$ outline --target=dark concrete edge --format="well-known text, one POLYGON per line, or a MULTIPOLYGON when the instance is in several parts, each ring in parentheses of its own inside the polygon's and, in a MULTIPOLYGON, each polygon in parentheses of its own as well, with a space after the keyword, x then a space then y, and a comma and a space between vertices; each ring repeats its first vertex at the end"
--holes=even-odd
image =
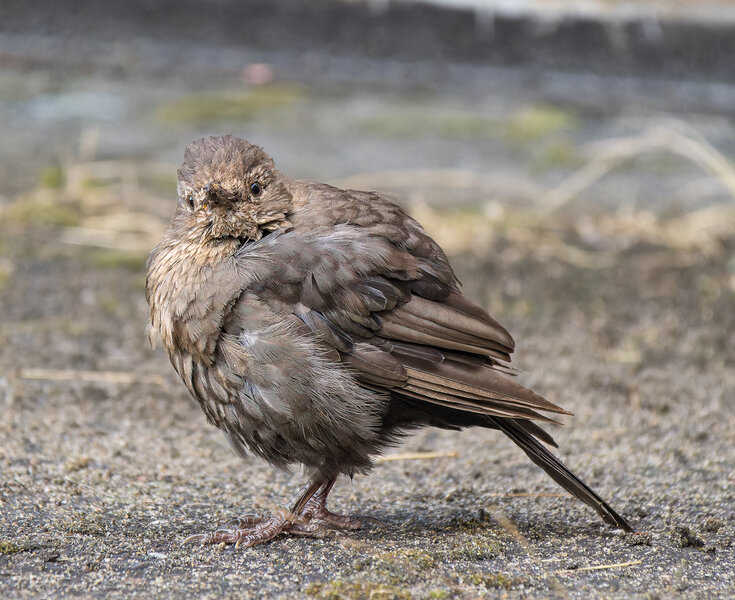
POLYGON ((136 0, 100 3, 94 0, 58 0, 42 6, 22 0, 5 0, 0 8, 0 34, 52 35, 75 39, 99 39, 112 44, 143 38, 194 44, 233 45, 265 52, 314 52, 407 62, 430 61, 496 66, 527 66, 574 72, 593 72, 613 75, 650 76, 694 80, 735 81, 735 26, 729 23, 711 24, 700 21, 641 19, 625 21, 567 17, 551 21, 529 15, 512 17, 486 11, 439 6, 417 2, 388 2, 382 6, 367 2, 346 3, 338 0, 224 0, 206 4, 196 0, 136 0))

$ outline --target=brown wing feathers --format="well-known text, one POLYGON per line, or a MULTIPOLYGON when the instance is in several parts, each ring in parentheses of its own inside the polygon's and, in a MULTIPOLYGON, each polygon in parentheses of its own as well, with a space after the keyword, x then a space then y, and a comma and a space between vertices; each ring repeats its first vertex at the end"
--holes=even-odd
POLYGON ((514 345, 512 338, 504 328, 489 318, 482 319, 448 303, 450 299, 459 305, 456 299, 460 294, 454 291, 444 303, 432 301, 415 295, 411 297, 410 301, 382 316, 383 321, 382 328, 379 334, 391 338, 424 345, 436 346, 449 349, 483 355, 509 362, 514 345))
MULTIPOLYGON (((401 307, 380 315, 383 325, 376 333, 381 337, 365 342, 357 342, 333 325, 323 316, 315 312, 299 316, 331 346, 339 350, 343 363, 352 369, 363 383, 374 387, 398 391, 406 396, 462 411, 508 418, 533 419, 548 422, 556 422, 538 411, 571 414, 495 370, 493 358, 508 357, 514 342, 503 328, 482 313, 482 320, 465 311, 412 295, 411 300, 401 307), (484 349, 479 346, 492 344, 501 349, 491 358, 469 354, 484 349), (474 331, 487 337, 469 335, 467 331, 474 331), (454 343, 458 336, 463 336, 463 344, 454 343), (425 329, 436 332, 429 337, 425 329), (427 315, 425 322, 419 315, 427 315), (465 353, 457 352, 459 346, 465 353)), ((480 311, 468 302, 468 308, 480 311)))
POLYGON ((366 383, 397 391, 407 396, 462 411, 508 418, 534 419, 549 422, 555 422, 537 411, 538 410, 567 414, 567 412, 494 370, 492 366, 479 360, 473 365, 462 356, 450 351, 441 352, 427 347, 428 360, 422 356, 423 348, 396 341, 383 350, 369 344, 357 344, 348 352, 343 354, 343 361, 357 372, 358 377, 366 383))
POLYGON ((554 421, 536 411, 545 411, 565 414, 569 413, 493 369, 494 359, 509 361, 515 344, 510 334, 483 310, 453 289, 443 301, 434 301, 415 295, 407 302, 381 316, 383 325, 376 334, 404 342, 393 342, 391 353, 404 367, 408 379, 401 390, 406 395, 459 410, 504 417, 554 421), (483 361, 477 354, 490 358, 483 361), (420 354, 430 355, 428 360, 420 354))
POLYGON ((288 257, 291 270, 280 275, 299 287, 297 306, 305 310, 295 313, 330 349, 338 351, 342 360, 366 386, 391 391, 401 391, 404 395, 457 410, 500 417, 553 421, 540 412, 568 413, 502 374, 515 345, 509 333, 480 307, 461 295, 445 256, 437 249, 434 257, 416 256, 409 244, 395 244, 378 235, 357 236, 348 228, 338 228, 325 236, 311 239, 287 233, 279 239, 279 245, 288 257), (299 273, 299 264, 307 268, 299 273))

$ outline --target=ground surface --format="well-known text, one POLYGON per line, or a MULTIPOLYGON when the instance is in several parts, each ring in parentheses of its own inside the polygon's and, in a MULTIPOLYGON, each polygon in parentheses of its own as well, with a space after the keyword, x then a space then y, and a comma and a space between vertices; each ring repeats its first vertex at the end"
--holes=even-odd
POLYGON ((0 118, 5 142, 0 150, 0 588, 1 597, 245 597, 290 598, 659 597, 732 598, 735 590, 735 223, 732 126, 719 110, 734 91, 725 84, 633 80, 507 70, 448 70, 442 82, 405 84, 402 66, 385 65, 386 81, 361 80, 363 63, 346 64, 320 82, 300 80, 290 61, 252 67, 263 55, 232 52, 214 75, 207 71, 207 49, 190 50, 190 78, 151 76, 146 47, 119 49, 120 70, 66 53, 51 58, 37 39, 34 61, 22 62, 2 38, 0 79, 0 118), (395 192, 449 252, 466 291, 514 333, 521 380, 577 415, 553 431, 565 461, 634 524, 640 535, 623 535, 602 525, 594 513, 568 496, 495 431, 420 432, 389 453, 370 476, 339 482, 331 498, 333 509, 377 516, 384 524, 327 540, 283 538, 254 549, 181 546, 186 536, 215 528, 246 509, 271 510, 304 483, 299 474, 279 474, 257 460, 239 460, 191 401, 164 356, 146 344, 143 260, 174 208, 174 170, 185 144, 200 134, 230 131, 265 145, 288 174, 395 192), (255 85, 270 69, 275 81, 255 85))
MULTIPOLYGON (((59 245, 60 228, 31 225, 25 232, 3 230, 4 253, 14 268, 2 291, 2 444, 0 448, 0 586, 10 598, 78 593, 114 597, 193 594, 282 597, 473 597, 477 595, 580 598, 605 594, 729 597, 733 592, 734 420, 732 406, 735 381, 733 254, 735 239, 724 240, 709 256, 644 245, 605 258, 605 265, 579 267, 558 257, 580 247, 571 230, 531 232, 523 226, 497 230, 479 253, 468 251, 454 257, 467 293, 485 303, 516 335, 523 380, 577 414, 568 427, 555 432, 565 459, 635 524, 640 536, 621 535, 602 526, 594 514, 562 493, 513 446, 492 431, 424 432, 409 439, 401 451, 437 451, 448 457, 384 462, 367 478, 341 482, 333 494, 333 506, 378 517, 385 525, 330 540, 281 539, 255 549, 181 547, 184 537, 217 526, 247 508, 269 509, 299 486, 302 479, 278 473, 256 460, 238 460, 189 400, 161 353, 149 350, 144 335, 143 267, 136 261, 125 264, 117 254, 59 245), (528 235, 548 238, 540 250, 529 245, 528 235), (571 236, 563 249, 551 242, 556 236, 571 236)), ((447 217, 441 235, 452 225, 447 217)))

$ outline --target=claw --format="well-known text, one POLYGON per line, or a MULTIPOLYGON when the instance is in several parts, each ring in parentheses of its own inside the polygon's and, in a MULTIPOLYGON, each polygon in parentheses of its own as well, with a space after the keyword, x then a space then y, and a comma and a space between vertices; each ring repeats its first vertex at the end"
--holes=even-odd
POLYGON ((320 539, 328 537, 333 537, 338 534, 334 529, 330 528, 323 523, 315 521, 309 523, 304 525, 298 524, 294 524, 289 528, 288 533, 297 536, 308 537, 320 539))
POLYGON ((209 543, 214 543, 209 539, 213 536, 212 532, 207 534, 194 534, 190 536, 183 540, 182 545, 198 543, 202 545, 209 543))

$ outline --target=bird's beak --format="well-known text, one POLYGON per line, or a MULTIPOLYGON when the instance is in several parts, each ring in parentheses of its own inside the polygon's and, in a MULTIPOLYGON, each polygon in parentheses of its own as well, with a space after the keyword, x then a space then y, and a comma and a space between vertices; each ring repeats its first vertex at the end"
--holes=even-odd
POLYGON ((210 183, 204 186, 203 191, 206 193, 208 201, 213 204, 221 203, 223 201, 234 201, 236 197, 233 193, 225 189, 218 183, 210 183))

